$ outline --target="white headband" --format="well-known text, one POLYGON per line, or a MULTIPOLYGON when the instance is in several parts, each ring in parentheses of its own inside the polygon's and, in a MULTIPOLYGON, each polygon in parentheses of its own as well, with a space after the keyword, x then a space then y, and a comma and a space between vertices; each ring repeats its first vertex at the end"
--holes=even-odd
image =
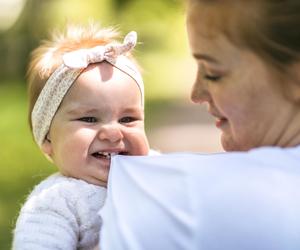
POLYGON ((33 134, 36 142, 40 147, 44 141, 50 127, 53 118, 69 88, 70 88, 82 71, 90 64, 105 61, 109 62, 109 63, 131 77, 137 84, 140 90, 142 98, 142 106, 144 103, 144 86, 141 74, 136 67, 124 54, 133 49, 136 44, 137 38, 136 32, 132 31, 126 35, 123 44, 108 44, 104 46, 98 46, 88 49, 82 49, 70 52, 63 55, 63 64, 54 71, 47 81, 40 94, 33 108, 31 116, 33 134))

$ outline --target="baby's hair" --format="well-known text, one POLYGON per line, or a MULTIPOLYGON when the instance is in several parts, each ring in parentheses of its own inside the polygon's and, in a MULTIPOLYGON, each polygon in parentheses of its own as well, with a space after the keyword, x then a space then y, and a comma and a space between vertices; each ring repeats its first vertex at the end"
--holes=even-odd
MULTIPOLYGON (((29 124, 32 131, 31 117, 31 113, 34 105, 40 93, 49 77, 63 62, 62 57, 65 53, 76 50, 86 48, 90 48, 101 45, 117 42, 117 38, 119 38, 119 33, 116 28, 108 27, 110 28, 103 28, 95 23, 91 23, 85 26, 70 24, 62 31, 58 32, 58 31, 53 32, 50 40, 43 41, 39 47, 38 47, 32 52, 27 73, 28 83, 29 107, 29 124)), ((127 56, 134 62, 130 55, 127 56)))

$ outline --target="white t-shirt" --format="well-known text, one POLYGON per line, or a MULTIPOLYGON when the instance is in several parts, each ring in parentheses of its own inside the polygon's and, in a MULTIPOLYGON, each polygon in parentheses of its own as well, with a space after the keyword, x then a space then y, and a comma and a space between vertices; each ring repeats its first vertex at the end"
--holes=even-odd
POLYGON ((107 199, 104 207, 100 212, 103 219, 100 249, 129 250, 190 250, 194 249, 219 250, 300 250, 300 146, 297 147, 284 149, 273 147, 260 148, 244 153, 196 154, 172 154, 142 157, 117 156, 113 158, 109 178, 107 199))

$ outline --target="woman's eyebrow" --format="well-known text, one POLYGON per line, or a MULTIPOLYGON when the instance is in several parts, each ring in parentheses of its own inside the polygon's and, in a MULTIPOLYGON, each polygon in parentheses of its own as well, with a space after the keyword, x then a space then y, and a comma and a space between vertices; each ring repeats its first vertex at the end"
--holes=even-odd
POLYGON ((195 59, 199 60, 203 60, 214 63, 220 63, 219 61, 209 55, 205 54, 198 53, 194 53, 192 54, 195 59))

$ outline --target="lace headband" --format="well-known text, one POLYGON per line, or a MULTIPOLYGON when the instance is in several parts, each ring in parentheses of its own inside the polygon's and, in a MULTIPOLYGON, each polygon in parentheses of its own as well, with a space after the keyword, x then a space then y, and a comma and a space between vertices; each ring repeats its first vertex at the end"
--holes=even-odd
POLYGON ((47 81, 40 94, 33 108, 31 116, 33 135, 37 144, 41 147, 48 132, 53 118, 68 90, 72 85, 84 69, 90 64, 106 61, 123 72, 131 77, 137 84, 140 90, 142 98, 142 106, 144 103, 144 87, 142 78, 140 73, 134 64, 124 55, 129 51, 135 47, 137 39, 137 33, 133 31, 128 33, 124 40, 123 44, 108 44, 104 46, 98 46, 88 49, 82 49, 70 52, 63 55, 63 64, 56 69, 47 81))

